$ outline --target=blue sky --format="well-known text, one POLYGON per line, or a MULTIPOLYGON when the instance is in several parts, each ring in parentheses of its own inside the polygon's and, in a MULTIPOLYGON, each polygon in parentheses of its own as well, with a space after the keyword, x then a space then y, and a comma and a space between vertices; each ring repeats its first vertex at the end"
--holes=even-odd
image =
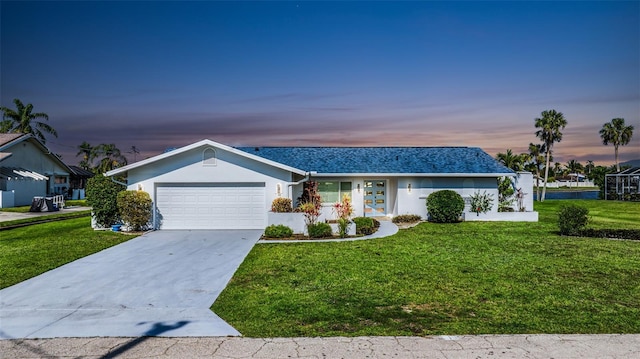
POLYGON ((34 104, 36 111, 46 112, 60 136, 49 140, 48 145, 68 162, 75 163, 75 147, 85 140, 91 143, 116 143, 124 152, 135 144, 145 157, 206 138, 231 145, 479 146, 492 155, 509 148, 522 153, 535 138, 534 120, 543 110, 554 109, 563 112, 568 122, 563 141, 555 147, 556 160, 563 163, 571 159, 607 164, 613 163, 613 147, 602 145, 598 133, 603 123, 620 116, 637 128, 633 141, 621 149, 621 160, 640 158, 640 2, 607 1, 544 2, 540 1, 489 2, 209 2, 128 1, 114 2, 1 2, 0 100, 3 106, 11 106, 13 97, 34 104))

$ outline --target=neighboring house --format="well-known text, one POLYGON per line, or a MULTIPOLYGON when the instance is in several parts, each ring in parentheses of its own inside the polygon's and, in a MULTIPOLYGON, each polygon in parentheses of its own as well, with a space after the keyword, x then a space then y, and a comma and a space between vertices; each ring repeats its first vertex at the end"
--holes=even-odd
MULTIPOLYGON (((209 140, 204 140, 175 150, 107 172, 107 176, 126 175, 128 189, 148 191, 154 203, 154 227, 165 229, 207 229, 226 228, 263 229, 267 224, 267 214, 274 199, 280 197, 292 198, 293 202, 302 194, 304 182, 310 180, 319 182, 319 191, 323 201, 323 217, 332 218, 332 206, 344 193, 351 196, 356 216, 392 216, 402 214, 417 214, 427 218, 425 200, 430 193, 443 189, 455 190, 467 199, 477 191, 485 191, 495 197, 493 211, 497 211, 497 178, 501 176, 517 176, 514 172, 503 166, 479 148, 461 147, 264 147, 234 148, 209 140)), ((530 180, 525 193, 533 193, 530 180)), ((532 203, 526 209, 532 210, 532 203)))
POLYGON ((66 165, 41 142, 30 134, 11 134, 0 134, 0 207, 11 207, 31 204, 33 196, 46 196, 60 194, 65 194, 69 186, 70 168, 66 165))
POLYGON ((92 171, 87 170, 77 166, 70 165, 69 167, 72 172, 70 178, 70 185, 69 190, 68 197, 74 200, 85 199, 85 193, 86 185, 88 180, 95 175, 92 171))

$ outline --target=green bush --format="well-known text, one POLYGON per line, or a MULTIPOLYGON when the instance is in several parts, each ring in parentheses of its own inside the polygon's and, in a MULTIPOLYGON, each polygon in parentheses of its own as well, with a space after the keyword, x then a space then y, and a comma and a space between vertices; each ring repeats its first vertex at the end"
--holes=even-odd
POLYGON ((280 197, 273 200, 271 208, 271 211, 275 213, 288 213, 293 211, 292 204, 292 200, 288 198, 284 198, 280 197))
POLYGON ((264 236, 270 238, 285 238, 290 237, 293 235, 293 231, 290 227, 283 225, 271 225, 267 227, 266 228, 264 232, 264 236))
POLYGON ((450 223, 459 222, 459 219, 464 209, 464 200, 459 194, 451 190, 442 190, 431 193, 427 198, 426 202, 428 214, 431 221, 439 223, 450 223))
POLYGON ((101 175, 97 175, 87 180, 86 193, 86 197, 87 203, 93 208, 93 216, 97 224, 102 227, 108 227, 120 220, 117 204, 117 196, 119 192, 125 190, 125 186, 114 182, 108 177, 101 175))
POLYGON ((148 227, 152 217, 152 201, 148 193, 143 191, 137 191, 130 190, 126 191, 121 191, 117 196, 117 205, 120 217, 124 224, 130 227, 131 230, 136 231, 144 230, 148 227))
POLYGON ((356 224, 356 234, 363 235, 368 235, 373 233, 374 231, 374 225, 373 220, 372 218, 364 217, 356 217, 351 220, 356 224))
POLYGON ((332 237, 333 233, 330 225, 326 223, 320 222, 321 223, 312 224, 307 227, 308 231, 308 234, 310 238, 319 238, 332 237))
POLYGON ((421 221, 421 216, 413 214, 405 214, 403 215, 399 215, 393 218, 392 221, 394 223, 413 223, 421 221))
POLYGON ((560 234, 565 235, 576 235, 588 224, 588 216, 589 210, 584 207, 576 205, 563 205, 558 213, 558 225, 560 230, 560 234))

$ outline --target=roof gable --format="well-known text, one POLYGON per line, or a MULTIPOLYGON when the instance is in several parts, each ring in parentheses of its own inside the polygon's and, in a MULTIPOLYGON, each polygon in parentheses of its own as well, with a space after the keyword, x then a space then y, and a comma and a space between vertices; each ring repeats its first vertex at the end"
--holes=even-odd
POLYGON ((12 155, 11 150, 14 146, 23 142, 28 141, 36 146, 41 151, 43 156, 49 157, 61 167, 71 173, 72 171, 67 164, 64 163, 58 156, 51 152, 49 148, 42 142, 31 134, 13 133, 7 134, 0 134, 0 161, 8 158, 12 155))
POLYGON ((502 175, 515 173, 501 164, 481 149, 476 147, 239 147, 240 150, 310 172, 315 172, 323 174, 354 174, 358 173, 377 174, 467 174, 502 175))
POLYGON ((305 175, 304 171, 297 168, 291 167, 281 162, 272 160, 264 157, 253 155, 235 148, 218 143, 211 140, 206 139, 153 157, 135 163, 112 170, 105 173, 106 176, 112 176, 124 173, 130 170, 144 166, 150 165, 161 160, 175 156, 197 148, 212 147, 223 150, 263 163, 298 174, 305 175))

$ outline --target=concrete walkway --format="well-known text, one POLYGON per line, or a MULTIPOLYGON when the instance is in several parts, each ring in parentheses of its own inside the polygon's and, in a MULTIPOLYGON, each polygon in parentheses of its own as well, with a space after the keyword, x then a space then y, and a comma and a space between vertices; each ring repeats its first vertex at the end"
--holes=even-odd
POLYGON ((278 358, 322 359, 343 358, 348 359, 381 358, 427 358, 442 359, 463 358, 574 359, 599 358, 620 359, 635 359, 640 357, 640 335, 508 335, 401 337, 274 338, 268 339, 217 337, 185 338, 160 338, 156 337, 124 338, 69 338, 30 340, 0 340, 0 358, 127 358, 132 359, 153 358, 157 359, 174 358, 259 358, 263 359, 278 358))
POLYGON ((75 261, 0 291, 0 339, 113 336, 135 337, 140 336, 214 336, 241 335, 236 330, 217 316, 209 309, 261 235, 260 230, 232 230, 204 231, 155 231, 75 261))

